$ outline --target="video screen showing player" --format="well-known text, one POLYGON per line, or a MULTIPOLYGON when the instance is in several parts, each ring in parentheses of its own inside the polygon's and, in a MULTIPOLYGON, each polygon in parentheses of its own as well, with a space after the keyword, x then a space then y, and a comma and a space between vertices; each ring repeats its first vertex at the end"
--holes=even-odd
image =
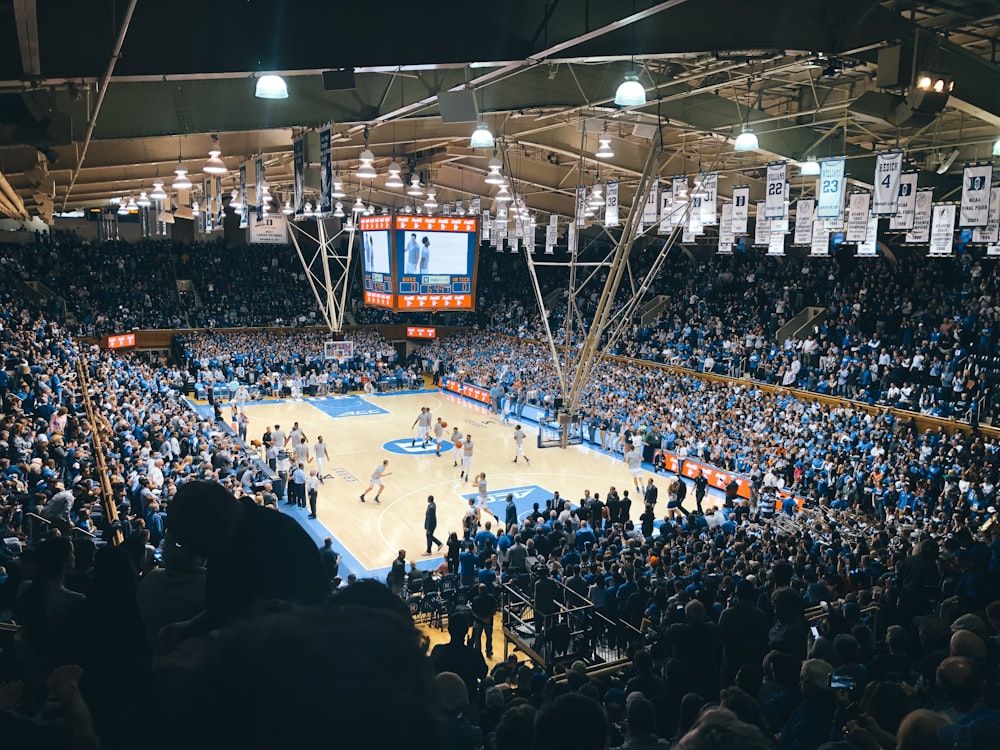
POLYGON ((364 269, 370 273, 390 274, 390 236, 388 231, 380 231, 376 232, 362 232, 362 242, 364 269))
POLYGON ((468 235, 460 232, 408 231, 400 233, 405 237, 403 257, 404 265, 403 274, 412 275, 442 275, 459 276, 469 274, 469 242, 468 235))

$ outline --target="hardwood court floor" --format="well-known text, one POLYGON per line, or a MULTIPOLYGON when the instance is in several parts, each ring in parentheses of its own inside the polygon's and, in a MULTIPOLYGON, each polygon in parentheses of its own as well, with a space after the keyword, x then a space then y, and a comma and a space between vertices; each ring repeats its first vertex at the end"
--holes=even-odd
MULTIPOLYGON (((543 503, 555 490, 575 503, 587 488, 604 496, 610 485, 631 491, 632 481, 622 459, 582 446, 537 449, 535 425, 525 421, 525 450, 532 464, 514 463, 513 423, 504 424, 502 418, 466 399, 439 391, 368 397, 347 402, 334 397, 248 404, 246 411, 250 421, 248 437, 259 440, 266 426, 278 424, 287 432, 297 420, 311 444, 322 434, 331 456, 324 472, 337 475, 319 486, 318 519, 330 532, 348 562, 352 556, 366 571, 385 571, 401 548, 407 551, 407 560, 420 561, 423 569, 432 561, 441 562, 441 556, 421 557, 425 549, 423 522, 427 494, 436 496, 438 522, 437 537, 444 541, 451 530, 459 531, 467 501, 463 496, 477 493, 472 484, 461 481, 450 450, 436 458, 432 445, 423 453, 407 454, 410 442, 417 434, 413 424, 422 406, 429 406, 435 421, 440 415, 449 425, 447 435, 455 425, 473 436, 475 447, 471 473, 486 472, 492 509, 503 514, 503 495, 516 488, 519 511, 529 510, 533 501, 543 503), (373 501, 374 489, 362 504, 357 497, 368 485, 370 474, 387 458, 390 462, 380 505, 373 501), (357 414, 368 410, 381 412, 357 414)), ((641 513, 640 503, 633 500, 633 519, 641 513)))

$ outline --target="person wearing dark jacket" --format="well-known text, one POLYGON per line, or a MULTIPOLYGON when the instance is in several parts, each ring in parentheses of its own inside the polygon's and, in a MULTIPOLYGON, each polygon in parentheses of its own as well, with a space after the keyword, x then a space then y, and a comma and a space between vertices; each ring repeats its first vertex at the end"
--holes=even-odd
POLYGON ((756 593, 752 584, 744 579, 737 586, 734 599, 731 606, 721 613, 719 627, 722 640, 722 654, 721 687, 727 687, 733 683, 739 669, 746 665, 760 665, 767 650, 768 633, 769 627, 766 615, 755 605, 756 593))

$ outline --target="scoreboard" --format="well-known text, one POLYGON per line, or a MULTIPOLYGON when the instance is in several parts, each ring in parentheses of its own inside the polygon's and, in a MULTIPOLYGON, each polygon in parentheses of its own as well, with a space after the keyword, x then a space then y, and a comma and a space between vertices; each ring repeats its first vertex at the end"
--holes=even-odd
POLYGON ((475 285, 479 239, 477 217, 444 217, 405 215, 362 217, 360 221, 365 304, 402 312, 422 310, 447 310, 470 311, 475 309, 475 285))

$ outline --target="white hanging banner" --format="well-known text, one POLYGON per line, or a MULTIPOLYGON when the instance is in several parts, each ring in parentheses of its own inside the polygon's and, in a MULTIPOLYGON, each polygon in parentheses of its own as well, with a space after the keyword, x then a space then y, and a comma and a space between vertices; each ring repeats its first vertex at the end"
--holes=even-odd
POLYGON ((765 201, 758 201, 756 205, 755 232, 753 245, 758 246, 768 246, 770 239, 770 223, 765 216, 765 201))
POLYGON ((469 211, 471 215, 479 215, 481 210, 481 197, 477 195, 473 197, 470 201, 470 207, 469 211))
POLYGON ((701 184, 699 190, 701 197, 701 224, 707 226, 716 224, 718 220, 718 172, 701 175, 701 184))
POLYGON ((996 257, 1000 256, 1000 245, 989 245, 986 250, 986 255, 990 257, 996 257))
POLYGON ((786 161, 768 163, 766 175, 765 208, 764 217, 768 219, 785 218, 785 205, 786 171, 787 165, 786 161))
POLYGON ((463 216, 465 213, 463 206, 463 199, 455 199, 455 213, 460 216, 463 216))
POLYGON ((772 232, 769 238, 767 254, 775 256, 784 256, 784 239, 785 235, 782 233, 776 233, 772 232))
POLYGON ((520 238, 516 236, 510 240, 510 254, 517 254, 520 249, 520 238))
POLYGON ((864 240, 857 245, 856 257, 872 257, 877 256, 877 245, 878 223, 879 219, 875 216, 871 216, 867 223, 866 234, 864 240))
POLYGON ((704 233, 704 225, 701 219, 701 214, 699 208, 694 202, 701 198, 695 195, 692 199, 692 206, 689 215, 689 219, 685 226, 689 232, 696 236, 700 235, 704 233))
POLYGON ((587 187, 583 185, 577 185, 576 190, 575 219, 575 223, 577 227, 584 227, 586 223, 587 193, 587 187))
POLYGON ((1000 241, 1000 187, 992 187, 990 196, 989 215, 987 226, 983 228, 976 228, 973 230, 972 243, 984 243, 993 244, 1000 241))
POLYGON ((688 208, 688 204, 690 199, 689 192, 688 175, 685 175, 672 178, 672 207, 670 217, 670 222, 671 226, 678 226, 684 223, 688 208))
POLYGON ((897 213, 900 180, 902 172, 903 154, 902 150, 891 150, 876 154, 876 161, 874 181, 874 193, 871 208, 872 214, 876 216, 893 215, 897 213))
POLYGON ((536 239, 536 227, 530 220, 526 220, 526 230, 525 228, 526 235, 525 244, 528 252, 535 253, 536 239))
POLYGON ((814 199, 803 198, 798 200, 796 206, 796 214, 793 245, 802 246, 806 246, 811 245, 812 241, 813 227, 813 214, 815 203, 814 199))
POLYGON ((658 233, 662 235, 669 235, 673 226, 672 220, 673 202, 672 191, 663 190, 660 194, 660 215, 658 229, 658 233))
POLYGON ((681 240, 682 244, 694 244, 696 241, 696 236, 688 224, 685 224, 682 230, 682 238, 681 240))
POLYGON ((841 157, 822 160, 820 164, 820 173, 818 191, 817 217, 821 219, 837 219, 842 215, 845 190, 845 160, 841 157))
POLYGON ((823 226, 823 222, 816 220, 813 224, 810 255, 814 257, 825 257, 829 256, 829 232, 823 226))
POLYGON ((728 245, 730 248, 734 242, 733 223, 733 204, 728 202, 722 205, 721 210, 721 216, 719 226, 719 246, 728 245))
POLYGON ((783 218, 781 219, 774 219, 770 220, 770 226, 769 231, 772 236, 776 233, 783 235, 789 233, 789 222, 787 218, 783 218))
POLYGON ((942 203, 933 205, 929 255, 952 255, 956 215, 956 206, 952 203, 942 203))
POLYGON ((619 182, 616 180, 606 182, 606 196, 604 225, 607 227, 615 227, 619 226, 619 182))
POLYGON ((913 228, 905 235, 905 242, 915 244, 927 244, 930 240, 931 214, 933 198, 933 189, 919 189, 916 196, 913 228))
POLYGON ((718 254, 729 255, 733 254, 733 244, 724 244, 720 242, 717 251, 718 254))
POLYGON ((546 226, 545 253, 549 255, 554 254, 554 248, 558 240, 558 217, 556 213, 551 213, 548 225, 546 226))
POLYGON ((869 209, 871 197, 870 193, 850 193, 849 200, 849 211, 845 241, 849 243, 857 243, 865 240, 870 213, 869 209))
POLYGON ((895 215, 890 219, 889 231, 906 231, 913 228, 916 201, 918 174, 914 172, 905 172, 900 176, 899 191, 897 202, 897 209, 895 215))
POLYGON ((570 257, 575 257, 578 249, 578 229, 572 222, 569 226, 567 236, 567 244, 570 257))
POLYGON ((488 209, 482 211, 481 225, 483 234, 482 239, 489 241, 491 237, 492 224, 490 210, 488 209))
POLYGON ((651 183, 650 191, 646 198, 646 201, 643 208, 642 223, 647 226, 650 226, 657 223, 658 218, 659 200, 659 178, 654 178, 651 183))
POLYGON ((965 165, 963 173, 961 208, 959 218, 959 227, 986 227, 989 219, 990 190, 992 175, 992 162, 965 165))
POLYGON ((733 194, 732 211, 732 230, 733 234, 739 236, 748 234, 749 202, 749 186, 739 186, 734 188, 733 194))

